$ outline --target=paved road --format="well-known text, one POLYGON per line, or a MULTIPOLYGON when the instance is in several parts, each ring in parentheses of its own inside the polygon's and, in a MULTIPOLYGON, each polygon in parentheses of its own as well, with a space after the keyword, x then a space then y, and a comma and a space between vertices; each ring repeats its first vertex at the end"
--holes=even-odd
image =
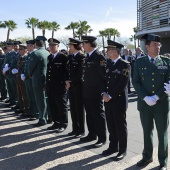
MULTIPOLYGON (((133 170, 140 169, 135 166, 137 161, 141 159, 141 155, 143 147, 143 141, 142 130, 139 118, 139 114, 136 108, 136 95, 132 94, 129 97, 129 107, 127 112, 128 132, 128 146, 127 155, 125 159, 119 162, 114 162, 113 159, 114 155, 107 157, 103 157, 101 153, 104 149, 108 148, 108 143, 101 148, 97 149, 93 148, 93 144, 96 142, 91 142, 84 144, 80 143, 78 139, 76 139, 67 136, 67 133, 71 131, 71 122, 69 116, 69 125, 66 131, 61 134, 56 134, 55 131, 50 132, 45 130, 49 125, 44 126, 41 128, 33 128, 32 124, 36 123, 36 121, 27 121, 27 119, 23 119, 19 116, 14 115, 11 109, 5 107, 5 103, 0 103, 0 170, 21 170, 38 169, 75 170, 83 169, 88 170, 93 169, 120 170, 122 169, 133 170)), ((157 147, 158 142, 156 133, 154 133, 154 144, 155 148, 154 153, 154 162, 148 166, 143 169, 158 169, 157 152, 157 147)), ((170 134, 170 128, 169 131, 170 134)))

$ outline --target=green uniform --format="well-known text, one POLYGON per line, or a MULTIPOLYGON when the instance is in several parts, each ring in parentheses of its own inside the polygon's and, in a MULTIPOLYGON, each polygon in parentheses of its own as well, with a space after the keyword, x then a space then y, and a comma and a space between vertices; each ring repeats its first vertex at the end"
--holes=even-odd
MULTIPOLYGON (((5 75, 7 86, 8 93, 9 97, 9 100, 12 105, 13 103, 12 104, 13 101, 13 100, 12 97, 13 99, 12 95, 13 97, 12 93, 13 95, 12 88, 10 82, 10 74, 9 76, 10 70, 9 70, 7 71, 6 71, 5 75)), ((11 51, 7 53, 4 59, 4 63, 3 67, 5 67, 5 65, 10 63, 11 53, 13 53, 13 51, 11 51)))
POLYGON ((48 55, 49 57, 49 53, 44 47, 40 47, 40 48, 33 52, 31 56, 31 60, 29 66, 28 73, 31 78, 32 78, 32 82, 35 98, 39 113, 39 123, 44 124, 48 123, 46 121, 47 117, 46 112, 47 107, 45 94, 46 80, 47 60, 48 55))
POLYGON ((133 84, 138 96, 138 109, 140 113, 141 123, 143 128, 144 138, 144 142, 143 159, 145 160, 149 160, 152 158, 153 150, 153 132, 154 124, 153 122, 155 121, 156 128, 158 133, 159 144, 158 149, 158 157, 160 165, 167 165, 168 155, 168 127, 169 121, 168 117, 169 107, 168 95, 165 92, 164 83, 167 83, 170 79, 170 59, 162 56, 157 56, 156 59, 155 64, 151 64, 149 60, 148 56, 145 56, 141 58, 136 60, 134 68, 133 80, 133 84), (153 96, 151 95, 156 95, 160 98, 159 99, 155 105, 151 106, 147 105, 145 101, 143 99, 147 96, 153 96))
POLYGON ((9 72, 9 81, 11 88, 11 103, 14 104, 15 104, 18 99, 17 100, 18 95, 17 97, 16 81, 16 75, 12 74, 12 69, 16 68, 17 66, 17 62, 19 57, 19 53, 17 53, 13 51, 13 52, 10 53, 10 57, 9 66, 10 67, 9 72))
POLYGON ((6 84, 5 77, 2 73, 2 71, 4 63, 5 54, 2 54, 0 57, 0 86, 1 100, 2 100, 7 98, 7 89, 6 84))
POLYGON ((28 114, 32 116, 33 117, 38 118, 39 116, 38 109, 36 103, 33 89, 32 82, 32 78, 29 77, 28 72, 29 68, 29 64, 31 60, 31 54, 28 54, 27 58, 26 59, 24 67, 22 73, 24 74, 25 78, 24 82, 25 84, 27 96, 28 102, 29 103, 28 114))

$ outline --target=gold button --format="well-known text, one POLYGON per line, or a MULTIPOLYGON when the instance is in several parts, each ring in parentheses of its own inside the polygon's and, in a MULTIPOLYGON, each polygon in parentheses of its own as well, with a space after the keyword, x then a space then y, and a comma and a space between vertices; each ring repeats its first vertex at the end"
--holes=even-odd
POLYGON ((49 78, 48 80, 50 80, 49 78))
POLYGON ((151 86, 154 87, 154 85, 151 86))
POLYGON ((154 81, 154 79, 151 80, 154 81))
POLYGON ((154 75, 154 73, 151 74, 154 75))
POLYGON ((152 91, 153 94, 156 92, 152 91))

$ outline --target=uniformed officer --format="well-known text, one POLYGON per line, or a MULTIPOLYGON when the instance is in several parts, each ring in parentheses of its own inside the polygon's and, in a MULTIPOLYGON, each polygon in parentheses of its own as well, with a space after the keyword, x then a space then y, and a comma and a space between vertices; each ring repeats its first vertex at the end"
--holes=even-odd
POLYGON ((148 55, 140 58, 136 60, 134 68, 133 84, 138 96, 138 109, 140 113, 140 117, 144 135, 144 145, 143 156, 142 160, 137 163, 137 166, 145 166, 153 161, 153 137, 154 121, 155 123, 158 135, 159 144, 158 145, 158 158, 160 165, 161 170, 167 170, 168 150, 168 128, 169 120, 168 116, 169 108, 169 104, 168 95, 163 91, 165 91, 164 87, 164 83, 167 83, 170 79, 170 59, 159 55, 160 50, 161 46, 161 37, 157 35, 151 34, 146 34, 141 37, 146 43, 146 48, 148 55))
POLYGON ((25 45, 19 45, 19 55, 20 55, 17 62, 17 66, 16 67, 12 69, 12 72, 15 76, 16 74, 16 83, 18 99, 19 105, 19 109, 17 109, 16 108, 15 113, 22 113, 23 115, 27 115, 26 112, 27 114, 28 107, 28 103, 26 91, 25 84, 21 79, 21 74, 25 64, 25 62, 27 55, 27 50, 25 45))
POLYGON ((32 79, 33 78, 29 77, 28 72, 30 65, 29 65, 31 60, 31 56, 34 50, 35 46, 35 41, 33 40, 28 40, 27 42, 26 40, 28 54, 26 60, 25 59, 25 64, 21 75, 21 79, 24 81, 26 89, 27 99, 29 104, 28 113, 30 115, 30 119, 29 119, 30 121, 33 120, 37 119, 39 116, 38 109, 36 104, 35 97, 32 84, 32 79))
POLYGON ((104 82, 105 71, 105 67, 106 61, 104 57, 96 48, 97 45, 96 40, 97 38, 93 36, 82 36, 83 43, 83 47, 85 51, 87 54, 85 62, 83 66, 83 97, 84 105, 86 113, 86 120, 89 133, 86 137, 80 138, 80 141, 85 142, 96 140, 98 136, 98 140, 94 145, 94 147, 99 147, 103 146, 106 142, 106 129, 105 114, 103 108, 103 103, 101 95, 101 88, 104 82))
POLYGON ((1 69, 0 74, 0 91, 1 95, 0 100, 1 101, 7 98, 7 89, 6 84, 5 77, 2 73, 3 66, 4 62, 5 54, 2 48, 0 48, 0 71, 1 69))
POLYGON ((35 40, 35 42, 37 50, 32 53, 31 58, 31 59, 28 70, 28 74, 32 79, 32 84, 34 92, 36 102, 38 109, 39 115, 39 119, 38 123, 33 126, 35 127, 42 126, 46 124, 47 123, 47 119, 46 110, 47 109, 46 98, 45 94, 46 80, 47 61, 47 57, 49 56, 49 52, 44 48, 46 39, 44 36, 37 36, 35 40))
POLYGON ((12 98, 13 98, 12 95, 12 88, 10 82, 10 74, 9 76, 10 63, 11 53, 13 53, 13 42, 8 42, 6 43, 7 51, 8 51, 5 57, 4 61, 3 70, 2 69, 3 75, 5 75, 7 86, 8 93, 9 95, 9 99, 4 101, 6 102, 4 103, 9 103, 8 107, 9 106, 12 106, 14 104, 12 98))
POLYGON ((128 61, 124 60, 120 57, 121 48, 124 47, 123 45, 118 43, 108 39, 107 54, 108 60, 106 70, 105 83, 102 94, 105 106, 105 111, 107 123, 109 134, 109 139, 110 141, 109 148, 102 153, 104 156, 113 154, 114 153, 118 152, 117 156, 113 158, 116 162, 122 159, 126 156, 127 144, 127 131, 126 112, 128 105, 128 89, 127 87, 130 75, 130 68, 131 70, 130 64, 128 61))
POLYGON ((70 108, 72 123, 72 132, 68 133, 69 136, 81 137, 84 136, 85 132, 84 121, 85 114, 84 111, 82 93, 82 71, 83 67, 82 67, 85 57, 81 50, 82 46, 82 41, 76 39, 70 38, 69 39, 69 44, 70 52, 73 54, 68 56, 68 60, 67 65, 68 76, 66 81, 67 89, 69 89, 69 94, 70 108))
POLYGON ((63 132, 66 128, 68 124, 68 116, 67 101, 66 84, 65 86, 66 74, 66 64, 68 60, 66 55, 58 51, 60 41, 56 40, 58 39, 51 38, 49 40, 48 38, 49 48, 51 55, 48 56, 47 73, 46 79, 47 85, 47 93, 49 106, 52 118, 53 123, 54 124, 46 129, 50 130, 54 130, 55 129, 57 133, 63 132))

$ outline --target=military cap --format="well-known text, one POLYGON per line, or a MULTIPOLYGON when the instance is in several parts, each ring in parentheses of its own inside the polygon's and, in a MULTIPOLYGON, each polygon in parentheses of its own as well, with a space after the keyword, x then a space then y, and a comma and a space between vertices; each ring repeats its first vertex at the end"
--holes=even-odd
POLYGON ((23 44, 19 41, 15 41, 14 40, 13 45, 18 45, 23 44))
POLYGON ((77 39, 71 38, 69 38, 69 42, 68 45, 71 44, 79 45, 79 44, 83 43, 83 42, 77 39))
POLYGON ((26 49, 26 45, 20 44, 19 47, 19 49, 26 49))
POLYGON ((6 42, 6 45, 14 45, 14 43, 12 42, 6 42))
POLYGON ((35 39, 35 41, 42 41, 40 40, 45 41, 48 40, 43 36, 37 36, 35 39))
POLYGON ((98 37, 92 36, 82 36, 82 41, 85 42, 94 42, 97 38, 98 37))
POLYGON ((116 48, 120 49, 124 47, 122 44, 116 42, 111 40, 107 40, 107 42, 108 46, 103 48, 114 48, 112 49, 116 48))
POLYGON ((26 44, 30 44, 34 45, 35 43, 35 41, 33 40, 30 40, 26 41, 26 44))
POLYGON ((141 38, 141 40, 151 41, 160 42, 161 41, 161 37, 159 35, 151 34, 144 34, 141 38))
POLYGON ((58 39, 51 38, 49 39, 48 40, 49 45, 50 44, 55 44, 53 45, 57 44, 60 44, 60 41, 56 40, 58 39))

